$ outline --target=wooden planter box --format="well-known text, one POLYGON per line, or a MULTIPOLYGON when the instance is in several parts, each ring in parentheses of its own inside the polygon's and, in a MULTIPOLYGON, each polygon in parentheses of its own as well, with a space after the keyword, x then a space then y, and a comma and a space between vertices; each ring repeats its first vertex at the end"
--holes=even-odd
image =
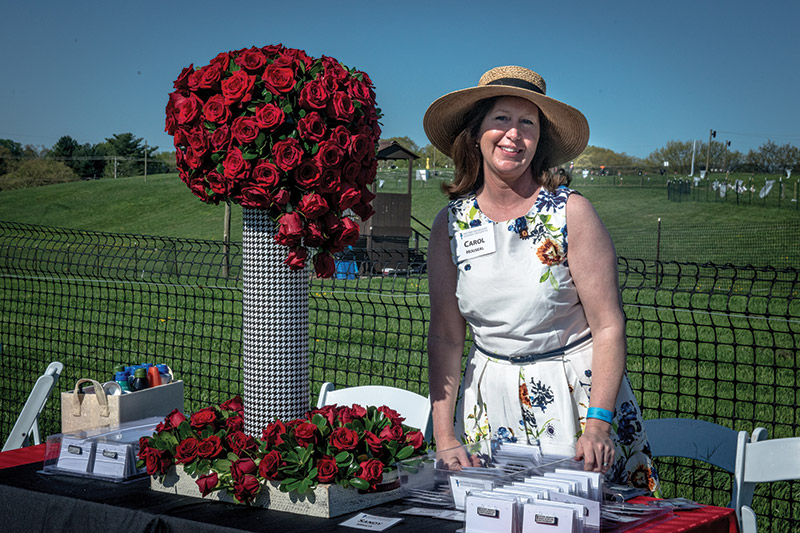
MULTIPOLYGON (((265 482, 253 505, 273 510, 326 518, 334 517, 353 512, 401 498, 402 490, 397 480, 396 471, 384 475, 384 484, 378 487, 379 491, 368 493, 359 491, 353 488, 346 488, 333 484, 319 484, 313 492, 302 496, 295 493, 285 493, 280 491, 278 482, 265 482)), ((151 477, 151 490, 200 498, 202 497, 194 478, 184 472, 182 467, 177 469, 173 467, 161 482, 151 477)), ((205 497, 206 500, 235 503, 233 496, 222 491, 215 491, 205 497)))

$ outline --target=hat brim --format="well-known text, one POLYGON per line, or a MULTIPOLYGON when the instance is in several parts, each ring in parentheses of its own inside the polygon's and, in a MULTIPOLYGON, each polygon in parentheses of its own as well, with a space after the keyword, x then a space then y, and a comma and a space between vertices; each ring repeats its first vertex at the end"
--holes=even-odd
POLYGON ((527 89, 503 85, 485 85, 451 92, 439 98, 430 105, 423 118, 423 126, 426 134, 433 145, 446 155, 451 156, 452 146, 456 136, 464 127, 467 113, 480 100, 500 96, 517 96, 530 101, 538 107, 547 119, 550 125, 548 132, 552 146, 551 163, 557 165, 572 160, 586 149, 589 137, 589 128, 587 120, 581 112, 570 106, 547 96, 527 89))

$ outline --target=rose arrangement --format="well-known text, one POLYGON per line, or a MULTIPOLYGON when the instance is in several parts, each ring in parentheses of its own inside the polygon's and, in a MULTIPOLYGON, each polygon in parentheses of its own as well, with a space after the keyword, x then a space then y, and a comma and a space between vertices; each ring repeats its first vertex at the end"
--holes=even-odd
POLYGON ((276 45, 220 53, 209 64, 195 70, 192 65, 183 69, 175 83, 166 108, 166 132, 174 137, 179 178, 204 202, 234 201, 245 207, 266 210, 280 228, 274 240, 289 249, 285 263, 292 269, 304 269, 311 249, 317 249, 313 262, 318 277, 330 277, 335 269, 333 255, 358 241, 359 225, 345 213, 351 211, 365 221, 374 213, 371 204, 374 194, 367 188, 374 180, 377 171, 376 148, 380 135, 380 111, 376 106, 373 84, 366 73, 346 67, 331 57, 312 58, 303 51, 276 45))
POLYGON ((276 420, 264 428, 260 439, 243 433, 243 406, 241 398, 237 396, 226 402, 197 411, 188 418, 175 409, 157 427, 153 436, 141 438, 138 467, 146 467, 148 475, 162 478, 172 466, 181 465, 185 472, 195 477, 200 493, 205 496, 213 491, 228 491, 238 502, 249 503, 255 499, 266 480, 279 482, 279 489, 284 492, 309 493, 320 483, 333 483, 366 491, 373 490, 381 483, 383 476, 397 461, 426 453, 427 445, 420 431, 403 425, 404 418, 388 407, 337 406, 333 405, 310 411, 305 417, 287 422, 276 420))

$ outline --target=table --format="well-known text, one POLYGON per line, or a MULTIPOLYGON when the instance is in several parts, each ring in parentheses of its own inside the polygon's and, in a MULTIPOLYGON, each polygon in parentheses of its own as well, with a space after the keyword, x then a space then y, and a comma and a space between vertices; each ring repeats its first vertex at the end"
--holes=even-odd
MULTIPOLYGON (((83 533, 115 531, 142 532, 172 531, 233 533, 247 531, 292 533, 297 532, 358 531, 337 525, 358 513, 352 513, 330 519, 303 516, 149 491, 149 478, 126 483, 114 483, 62 475, 39 474, 45 450, 42 446, 0 453, 0 514, 3 531, 79 531, 83 533)), ((708 506, 698 510, 678 512, 670 520, 629 530, 633 532, 663 533, 669 532, 716 533, 734 533, 738 532, 733 509, 708 506)), ((400 502, 390 502, 364 511, 382 517, 404 517, 403 522, 389 529, 393 533, 453 533, 462 527, 463 523, 415 516, 399 515, 400 511, 411 507, 400 502)), ((646 501, 641 497, 633 501, 646 501)))

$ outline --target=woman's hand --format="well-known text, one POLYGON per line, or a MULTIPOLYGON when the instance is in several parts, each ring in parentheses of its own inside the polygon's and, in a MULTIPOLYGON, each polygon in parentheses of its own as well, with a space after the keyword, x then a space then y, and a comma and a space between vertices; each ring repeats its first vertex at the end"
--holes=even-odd
POLYGON ((606 422, 593 419, 588 419, 583 433, 577 442, 575 460, 584 460, 584 470, 606 473, 613 464, 615 453, 615 449, 610 436, 611 425, 606 422))
POLYGON ((460 470, 464 467, 475 466, 480 466, 480 460, 475 456, 468 454, 460 441, 453 436, 436 440, 437 453, 436 454, 436 467, 440 469, 451 470, 460 470))

